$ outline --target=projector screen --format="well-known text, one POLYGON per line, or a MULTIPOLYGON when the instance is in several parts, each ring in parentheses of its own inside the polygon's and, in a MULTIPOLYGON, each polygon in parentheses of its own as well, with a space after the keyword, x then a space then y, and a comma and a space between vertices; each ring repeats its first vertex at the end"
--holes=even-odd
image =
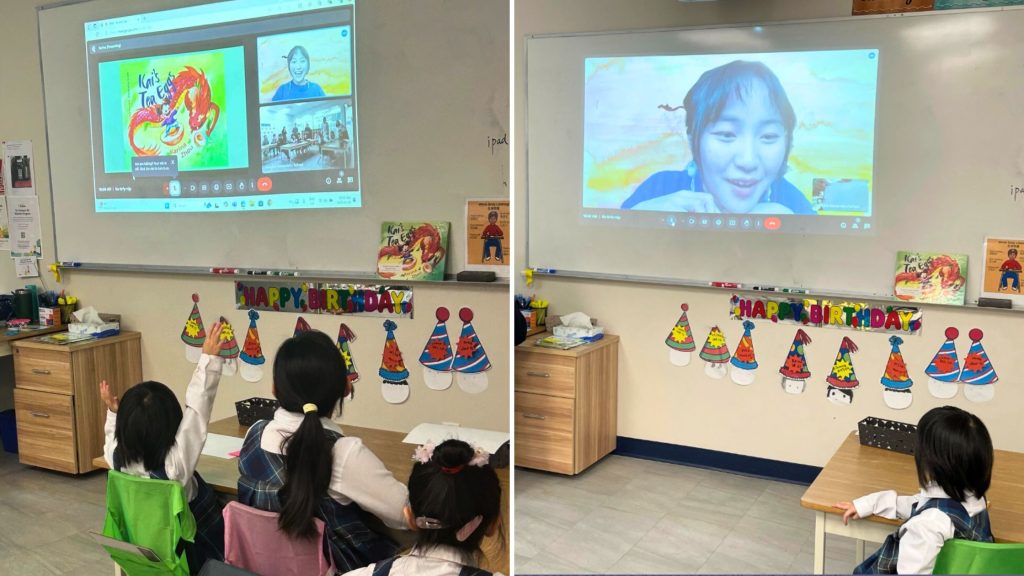
POLYGON ((785 232, 871 232, 871 198, 878 50, 864 50, 585 58, 584 109, 582 218, 605 223, 703 228, 728 226, 726 215, 738 215, 736 230, 776 229, 785 232), (846 219, 828 216, 856 217, 857 229, 839 227, 846 219))
POLYGON ((1024 66, 1024 9, 1016 7, 719 27, 534 36, 526 39, 526 119, 527 265, 558 274, 686 285, 791 288, 840 296, 892 298, 898 251, 967 255, 967 302, 976 301, 980 291, 985 237, 1018 238, 1024 214, 1024 157, 1019 128, 1024 125, 1024 79, 1012 72, 1024 66))
POLYGON ((57 260, 132 270, 239 268, 308 272, 357 278, 374 275, 384 222, 450 222, 446 270, 452 274, 466 267, 466 200, 473 198, 507 198, 509 109, 508 4, 500 0, 393 0, 355 3, 351 0, 237 0, 205 4, 195 0, 93 0, 60 3, 38 10, 48 151, 36 159, 49 168, 57 260))
POLYGON ((318 2, 269 2, 265 0, 236 0, 209 6, 197 6, 84 22, 95 207, 97 212, 177 212, 298 209, 360 206, 354 46, 355 17, 353 0, 325 0, 318 2))

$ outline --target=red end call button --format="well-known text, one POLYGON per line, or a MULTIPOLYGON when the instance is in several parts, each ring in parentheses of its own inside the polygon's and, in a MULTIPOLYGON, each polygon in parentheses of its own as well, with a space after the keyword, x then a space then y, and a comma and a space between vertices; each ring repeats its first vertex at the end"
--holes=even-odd
POLYGON ((271 178, 267 177, 262 177, 257 180, 257 189, 262 192, 267 192, 271 191, 272 187, 272 182, 271 178))
POLYGON ((781 226, 781 220, 777 217, 767 217, 764 221, 764 228, 767 230, 778 230, 781 226))

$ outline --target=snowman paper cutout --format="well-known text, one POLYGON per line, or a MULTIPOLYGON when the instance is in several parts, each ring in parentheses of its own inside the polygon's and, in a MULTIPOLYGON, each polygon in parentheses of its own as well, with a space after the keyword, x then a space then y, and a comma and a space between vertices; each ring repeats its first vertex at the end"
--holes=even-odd
POLYGON ((964 395, 967 399, 977 403, 986 402, 993 399, 995 390, 994 384, 998 381, 998 377, 981 343, 983 332, 976 328, 969 331, 969 336, 972 342, 968 353, 965 357, 962 370, 959 376, 959 381, 964 383, 964 395))
POLYGON ((847 406, 853 402, 853 390, 860 386, 856 376, 852 362, 851 354, 857 352, 858 348, 850 338, 844 337, 842 341, 830 374, 826 379, 829 385, 826 394, 828 399, 836 405, 847 406))
POLYGON ((239 367, 239 372, 242 378, 249 382, 257 382, 261 380, 263 375, 263 365, 265 362, 265 358, 262 352, 261 345, 256 322, 259 317, 258 311, 251 309, 247 312, 250 320, 242 350, 239 356, 241 363, 239 367))
POLYGON ((734 383, 744 386, 752 384, 755 378, 758 365, 755 354, 751 336, 751 332, 755 327, 754 323, 749 320, 743 322, 744 332, 737 348, 730 361, 730 376, 734 383))
POLYGON ((354 384, 359 378, 359 374, 353 359, 349 344, 356 339, 355 333, 343 322, 339 328, 339 332, 336 344, 345 362, 346 372, 346 382, 347 392, 343 399, 348 400, 354 399, 354 384))
POLYGON ((407 400, 409 396, 409 387, 408 382, 409 372, 405 366, 394 332, 397 328, 397 324, 391 320, 387 320, 382 324, 387 332, 385 344, 383 350, 379 374, 382 379, 382 386, 381 390, 383 398, 389 403, 398 404, 407 400))
POLYGON ((451 386, 453 379, 453 370, 454 356, 446 326, 450 313, 446 307, 438 307, 435 312, 437 322, 419 358, 419 362, 424 366, 423 376, 426 386, 433 390, 445 390, 451 386))
POLYGON ((796 395, 804 392, 806 385, 806 380, 812 375, 809 371, 804 349, 805 345, 811 343, 811 339, 802 329, 798 329, 793 342, 785 360, 778 372, 782 375, 781 386, 784 392, 796 395))
POLYGON ((691 354, 696 348, 692 336, 687 316, 688 304, 684 303, 681 306, 682 313, 664 343, 669 347, 669 361, 676 366, 687 366, 691 360, 691 354))
POLYGON ((488 378, 486 371, 490 369, 491 364, 474 327, 471 322, 474 316, 472 310, 464 307, 460 309, 459 316, 464 323, 456 348, 452 368, 457 374, 456 379, 460 388, 465 392, 473 394, 483 392, 488 386, 488 378))
POLYGON ((723 379, 726 375, 727 370, 726 363, 730 360, 730 355, 724 335, 721 331, 718 326, 714 326, 709 334, 703 347, 699 355, 701 359, 705 360, 705 366, 704 370, 706 375, 715 379, 723 379))
POLYGON ((955 340, 960 332, 954 327, 948 327, 945 331, 945 341, 931 361, 925 371, 928 378, 928 390, 934 397, 942 399, 952 398, 957 394, 958 388, 957 382, 960 372, 960 367, 955 347, 955 340))
POLYGON ((913 400, 911 388, 913 383, 909 376, 902 354, 899 347, 904 341, 898 336, 894 335, 889 338, 891 346, 891 351, 881 382, 884 387, 883 398, 887 406, 894 409, 904 409, 910 406, 913 400))
POLYGON ((181 338, 185 345, 185 356, 188 361, 194 364, 198 362, 202 353, 202 349, 203 343, 207 335, 205 330, 200 312, 198 306, 199 296, 196 292, 192 294, 193 307, 181 333, 181 338))
POLYGON ((233 376, 238 370, 236 358, 241 354, 234 333, 232 325, 223 317, 219 317, 222 324, 222 330, 220 336, 220 348, 217 355, 224 359, 222 370, 222 376, 233 376))

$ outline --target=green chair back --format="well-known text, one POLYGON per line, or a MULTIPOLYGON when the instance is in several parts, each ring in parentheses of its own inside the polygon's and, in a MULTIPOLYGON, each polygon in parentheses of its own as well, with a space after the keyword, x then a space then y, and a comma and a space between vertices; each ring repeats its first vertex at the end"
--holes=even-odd
POLYGON ((947 540, 937 558, 933 573, 938 574, 1024 574, 1024 544, 1007 544, 978 542, 960 539, 947 540))

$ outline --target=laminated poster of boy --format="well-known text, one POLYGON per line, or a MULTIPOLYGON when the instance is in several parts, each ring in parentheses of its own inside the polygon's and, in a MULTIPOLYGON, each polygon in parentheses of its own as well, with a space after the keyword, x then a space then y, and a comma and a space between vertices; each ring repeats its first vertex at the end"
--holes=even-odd
POLYGON ((501 227, 497 225, 498 217, 498 212, 493 210, 488 213, 488 224, 482 231, 481 237, 484 241, 483 250, 483 258, 485 262, 492 260, 492 247, 494 254, 494 259, 498 262, 503 263, 502 239, 504 235, 501 227))
POLYGON ((1011 290, 1020 294, 1020 276, 1022 269, 1021 263, 1017 260, 1018 252, 1017 248, 1011 248, 1007 250, 1007 260, 1000 265, 1001 276, 1000 281, 999 291, 1011 290))

